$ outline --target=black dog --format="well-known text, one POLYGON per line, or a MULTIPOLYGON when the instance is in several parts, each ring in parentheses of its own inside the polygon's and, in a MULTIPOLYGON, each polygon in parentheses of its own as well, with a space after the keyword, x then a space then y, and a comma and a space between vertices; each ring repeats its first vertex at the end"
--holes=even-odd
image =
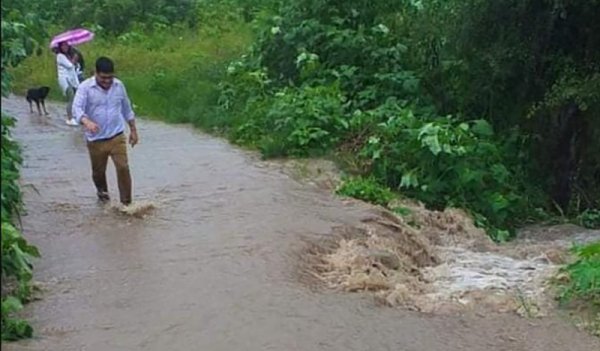
POLYGON ((41 115, 40 102, 46 115, 50 114, 46 111, 45 102, 45 98, 49 95, 50 87, 44 87, 28 89, 26 99, 30 106, 30 112, 33 113, 32 102, 35 102, 36 104, 39 115, 41 115))

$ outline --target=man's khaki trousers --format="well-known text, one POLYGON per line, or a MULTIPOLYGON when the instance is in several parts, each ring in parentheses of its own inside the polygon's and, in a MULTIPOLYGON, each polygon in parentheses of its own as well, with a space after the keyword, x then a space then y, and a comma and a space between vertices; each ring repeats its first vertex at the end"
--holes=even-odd
POLYGON ((108 193, 108 187, 106 177, 106 170, 109 156, 115 165, 121 204, 128 205, 132 202, 132 182, 128 163, 127 148, 127 142, 124 132, 112 138, 99 141, 88 142, 87 145, 90 156, 92 169, 92 177, 100 198, 103 193, 106 197, 108 193))

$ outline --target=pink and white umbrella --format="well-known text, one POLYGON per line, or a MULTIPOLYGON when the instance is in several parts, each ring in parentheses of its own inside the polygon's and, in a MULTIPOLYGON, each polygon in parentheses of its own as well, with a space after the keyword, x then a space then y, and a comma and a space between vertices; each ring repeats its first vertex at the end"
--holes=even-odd
POLYGON ((50 44, 51 49, 58 47, 59 43, 66 42, 70 45, 73 46, 85 43, 91 41, 94 37, 94 33, 86 29, 80 28, 79 29, 75 29, 62 33, 58 35, 53 38, 50 44))

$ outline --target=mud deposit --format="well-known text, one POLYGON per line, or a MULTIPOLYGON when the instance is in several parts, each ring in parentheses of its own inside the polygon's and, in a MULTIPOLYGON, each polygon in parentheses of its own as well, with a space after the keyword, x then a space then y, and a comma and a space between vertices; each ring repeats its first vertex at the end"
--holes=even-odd
POLYGON ((405 208, 408 214, 402 217, 384 209, 373 211, 373 215, 362 219, 360 225, 335 227, 330 237, 308 243, 303 268, 304 277, 309 284, 347 292, 370 292, 378 302, 391 306, 401 306, 421 312, 449 314, 474 309, 504 313, 513 312, 524 317, 539 317, 547 315, 556 307, 550 282, 568 258, 568 250, 572 244, 600 240, 600 232, 571 226, 540 227, 523 230, 519 239, 508 244, 498 245, 492 242, 482 229, 476 228, 472 220, 462 210, 450 209, 442 212, 426 210, 421 204, 407 201, 393 206, 405 208))

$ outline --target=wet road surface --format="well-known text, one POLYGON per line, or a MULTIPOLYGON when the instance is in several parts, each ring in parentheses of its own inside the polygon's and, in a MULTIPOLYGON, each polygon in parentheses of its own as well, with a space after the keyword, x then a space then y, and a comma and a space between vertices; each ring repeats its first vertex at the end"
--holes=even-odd
MULTIPOLYGON (((316 237, 328 234, 333 226, 357 222, 370 211, 368 205, 348 205, 330 194, 298 182, 246 152, 238 150, 223 141, 184 127, 143 120, 138 122, 141 144, 129 152, 136 199, 155 203, 157 210, 145 219, 127 217, 96 203, 88 157, 80 130, 64 125, 61 105, 49 104, 50 117, 30 116, 26 102, 21 97, 2 100, 3 110, 19 118, 14 134, 24 147, 25 160, 22 175, 28 214, 23 219, 25 236, 41 250, 43 258, 37 262, 35 274, 43 288, 42 299, 27 306, 25 314, 32 320, 37 336, 32 340, 2 346, 9 350, 101 351, 140 350, 160 351, 209 350, 345 350, 444 351, 456 350, 483 351, 600 351, 598 340, 577 331, 566 322, 558 319, 528 320, 513 315, 479 314, 455 316, 430 316, 392 308, 377 307, 369 297, 312 291, 297 280, 296 267, 303 236, 316 237)), ((117 198, 114 168, 108 170, 111 195, 117 198)))

